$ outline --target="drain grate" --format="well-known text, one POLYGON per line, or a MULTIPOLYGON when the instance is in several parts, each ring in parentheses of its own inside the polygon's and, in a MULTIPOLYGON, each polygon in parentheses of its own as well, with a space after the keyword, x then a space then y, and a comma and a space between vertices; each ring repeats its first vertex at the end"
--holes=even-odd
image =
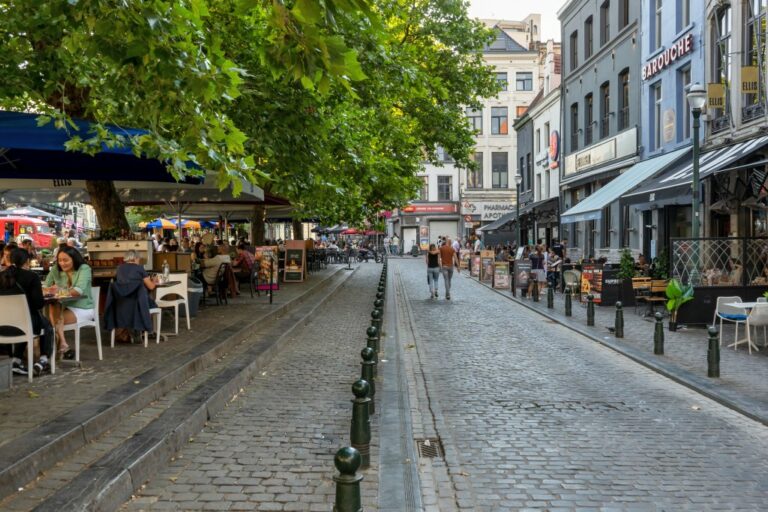
POLYGON ((420 457, 435 458, 442 458, 443 456, 440 439, 438 438, 428 438, 424 439, 416 439, 415 441, 417 445, 420 457))

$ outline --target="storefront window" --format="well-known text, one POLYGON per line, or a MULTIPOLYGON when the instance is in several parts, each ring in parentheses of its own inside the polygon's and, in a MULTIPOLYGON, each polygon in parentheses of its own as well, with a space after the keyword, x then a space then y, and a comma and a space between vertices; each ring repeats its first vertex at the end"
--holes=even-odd
POLYGON ((677 207, 673 207, 669 209, 670 220, 669 223, 669 234, 670 238, 688 238, 692 236, 692 224, 691 207, 685 206, 681 206, 677 207))
POLYGON ((726 6, 719 10, 716 15, 713 23, 712 38, 715 43, 713 47, 713 71, 712 82, 722 84, 725 90, 725 109, 712 109, 712 131, 716 132, 729 127, 730 123, 730 81, 731 29, 732 25, 731 6, 726 6))
POLYGON ((749 82, 757 86, 757 92, 743 94, 743 119, 747 121, 765 115, 765 86, 763 80, 765 76, 766 28, 766 7, 768 0, 747 0, 744 4, 744 14, 746 21, 744 33, 744 65, 746 69, 756 68, 756 83, 743 78, 741 82, 749 82))
POLYGON ((752 214, 752 231, 751 236, 758 237, 768 237, 768 211, 764 210, 751 210, 752 214))

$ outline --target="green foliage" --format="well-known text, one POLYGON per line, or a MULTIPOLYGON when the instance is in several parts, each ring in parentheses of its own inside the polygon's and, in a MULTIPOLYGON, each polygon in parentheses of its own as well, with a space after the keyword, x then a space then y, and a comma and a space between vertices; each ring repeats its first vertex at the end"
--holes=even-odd
POLYGON ((651 270, 651 277, 655 279, 667 279, 669 276, 669 259, 667 249, 663 248, 660 252, 656 260, 655 266, 651 270))
POLYGON ((671 279, 668 284, 666 291, 667 301, 666 306, 670 314, 671 321, 676 322, 679 308, 684 304, 694 299, 694 289, 692 285, 683 285, 676 279, 671 279))
POLYGON ((138 206, 140 207, 128 207, 126 210, 126 217, 131 230, 134 231, 139 231, 139 223, 146 222, 159 218, 161 216, 162 212, 160 208, 156 207, 138 206))
POLYGON ((619 265, 619 271, 617 274, 620 279, 629 280, 635 277, 635 271, 634 260, 630 250, 625 248, 626 249, 622 250, 621 257, 619 265))

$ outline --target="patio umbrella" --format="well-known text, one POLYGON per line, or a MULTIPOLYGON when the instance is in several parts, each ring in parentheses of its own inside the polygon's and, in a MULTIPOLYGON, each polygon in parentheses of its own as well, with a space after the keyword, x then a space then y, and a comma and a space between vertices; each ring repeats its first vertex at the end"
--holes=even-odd
POLYGON ((205 221, 205 220, 199 222, 201 228, 214 228, 218 226, 218 222, 214 221, 205 221))
POLYGON ((359 233, 361 232, 354 228, 348 228, 341 232, 342 235, 352 235, 361 234, 359 233))
MULTIPOLYGON (((181 219, 181 227, 189 229, 201 229, 201 223, 195 220, 181 219)), ((174 226, 178 226, 179 222, 177 218, 172 220, 174 226)))
POLYGON ((145 228, 152 229, 176 229, 176 225, 172 222, 166 219, 159 218, 145 224, 145 228))

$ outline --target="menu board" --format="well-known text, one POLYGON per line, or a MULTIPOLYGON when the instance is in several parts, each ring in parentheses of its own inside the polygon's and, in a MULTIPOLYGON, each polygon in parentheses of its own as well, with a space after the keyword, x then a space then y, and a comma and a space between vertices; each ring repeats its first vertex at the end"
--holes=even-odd
POLYGON ((527 290, 532 269, 532 265, 530 260, 515 260, 514 265, 515 273, 514 277, 515 281, 515 288, 523 290, 527 290))
POLYGON ((493 250, 482 250, 480 256, 480 281, 485 282, 492 282, 493 278, 494 270, 495 254, 493 250))
POLYGON ((602 299, 602 272, 603 274, 602 264, 586 263, 582 265, 581 282, 581 301, 587 301, 587 296, 591 294, 595 304, 600 304, 602 299))
POLYGON ((470 260, 472 254, 469 249, 460 249, 459 257, 460 265, 460 269, 465 269, 469 268, 470 260))
POLYGON ((498 289, 507 289, 510 287, 509 262, 495 262, 494 265, 493 284, 493 288, 498 289))
POLYGON ((258 274, 257 287, 258 290, 279 290, 278 252, 278 246, 257 246, 255 249, 255 259, 260 262, 260 266, 258 274))
POLYGON ((283 279, 284 282, 302 282, 304 279, 305 263, 306 251, 304 241, 287 241, 285 252, 285 265, 283 279))
POLYGON ((473 277, 479 278, 480 274, 481 263, 481 259, 480 255, 471 255, 471 271, 470 275, 473 277))

